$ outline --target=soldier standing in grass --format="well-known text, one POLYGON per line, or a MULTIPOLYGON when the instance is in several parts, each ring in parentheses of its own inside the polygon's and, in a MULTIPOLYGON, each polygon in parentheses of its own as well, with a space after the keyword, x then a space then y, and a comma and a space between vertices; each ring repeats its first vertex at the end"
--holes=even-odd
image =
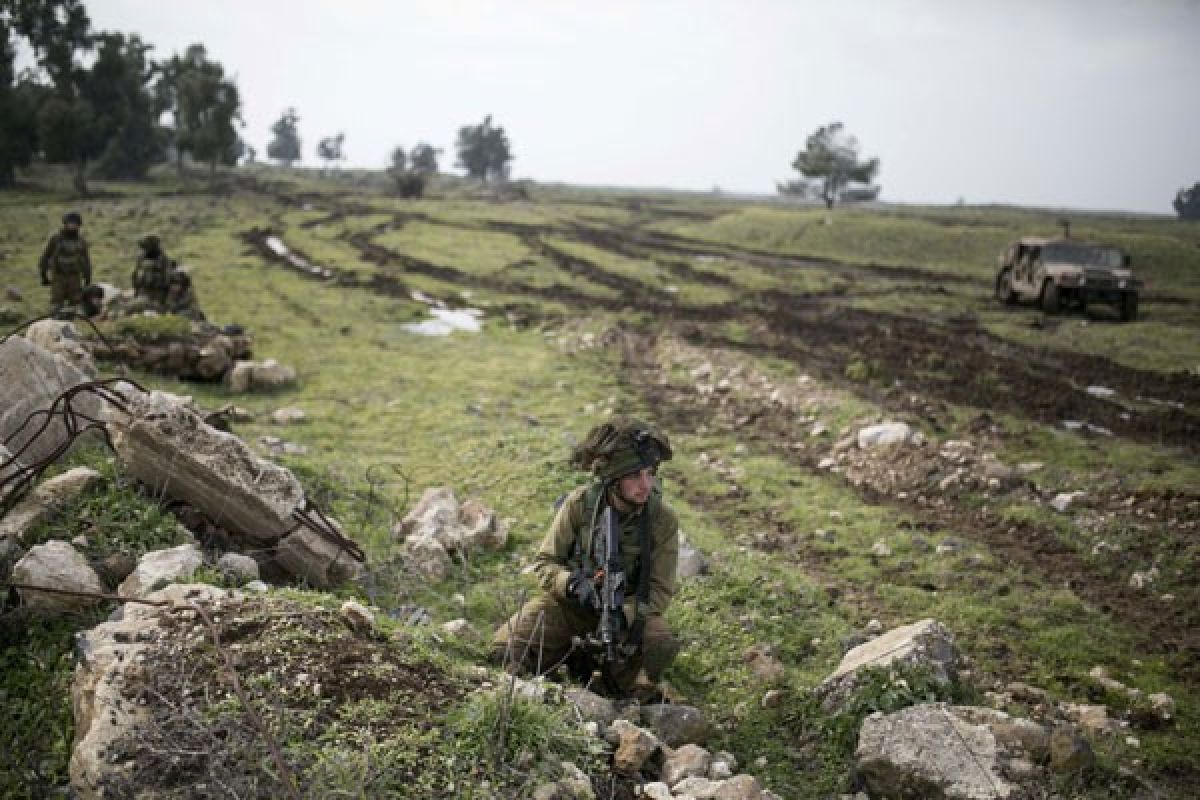
POLYGON ((51 236, 39 261, 39 271, 42 284, 51 286, 51 310, 58 310, 66 306, 80 306, 83 300, 83 289, 91 283, 92 269, 87 245, 81 233, 82 217, 78 212, 72 211, 65 214, 62 219, 62 230, 51 236))
POLYGON ((150 233, 137 242, 141 251, 136 260, 132 280, 136 296, 146 298, 156 310, 165 310, 170 280, 172 265, 162 248, 159 236, 150 233))
POLYGON ((600 618, 601 559, 596 556, 597 524, 606 505, 615 511, 620 533, 620 552, 626 580, 620 663, 607 665, 610 688, 640 697, 651 697, 662 674, 680 648, 662 616, 675 593, 678 550, 678 518, 662 498, 656 478, 657 465, 673 456, 666 435, 635 419, 620 417, 594 428, 572 454, 572 464, 593 473, 593 480, 567 494, 535 557, 536 573, 544 593, 526 604, 494 633, 493 658, 529 673, 546 672, 578 653, 581 643, 597 631, 600 618))

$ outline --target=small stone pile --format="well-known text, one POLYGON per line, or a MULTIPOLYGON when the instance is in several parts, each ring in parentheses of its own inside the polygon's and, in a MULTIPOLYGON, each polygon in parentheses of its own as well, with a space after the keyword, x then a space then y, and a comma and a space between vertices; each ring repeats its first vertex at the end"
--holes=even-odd
POLYGON ((510 522, 498 519, 494 511, 486 507, 478 500, 470 499, 460 504, 451 488, 435 487, 426 490, 416 505, 392 530, 393 538, 400 543, 404 561, 411 570, 427 581, 440 581, 449 576, 454 557, 465 558, 478 549, 497 550, 503 548, 507 540, 510 522))

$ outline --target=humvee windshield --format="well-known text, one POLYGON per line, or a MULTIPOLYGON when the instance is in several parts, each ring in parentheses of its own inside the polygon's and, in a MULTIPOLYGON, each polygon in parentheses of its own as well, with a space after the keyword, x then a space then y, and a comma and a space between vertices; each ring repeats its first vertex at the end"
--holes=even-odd
POLYGON ((1053 243, 1045 246, 1042 255, 1045 261, 1111 269, 1117 269, 1124 267, 1124 255, 1116 248, 1067 243, 1053 243))

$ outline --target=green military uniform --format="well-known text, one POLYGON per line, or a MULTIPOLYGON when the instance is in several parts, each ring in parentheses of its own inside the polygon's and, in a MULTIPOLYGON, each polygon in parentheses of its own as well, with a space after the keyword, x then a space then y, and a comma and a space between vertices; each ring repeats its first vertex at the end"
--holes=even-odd
POLYGON ((617 511, 622 562, 626 573, 625 631, 639 630, 641 649, 612 670, 611 678, 620 690, 633 689, 641 669, 650 681, 657 681, 680 648, 663 617, 675 593, 678 552, 678 519, 656 488, 647 503, 637 508, 618 499, 614 485, 622 475, 648 466, 619 448, 615 457, 596 470, 600 475, 590 484, 577 488, 566 497, 535 556, 535 571, 544 594, 530 601, 497 630, 493 638, 493 656, 528 672, 543 673, 569 657, 575 639, 596 632, 600 619, 600 611, 580 605, 572 596, 572 578, 583 567, 592 544, 593 523, 605 502, 617 511), (643 540, 648 545, 649 555, 642 553, 643 540))
POLYGON ((190 275, 183 269, 172 269, 164 302, 164 310, 168 313, 199 321, 204 321, 204 315, 198 305, 190 275))
MULTIPOLYGON (((64 227, 62 231, 51 236, 39 261, 39 270, 42 282, 51 286, 51 303, 54 310, 69 305, 82 305, 84 288, 92 282, 92 268, 87 244, 77 228, 64 227)), ((64 220, 64 225, 68 220, 69 214, 64 220)))
POLYGON ((141 252, 136 260, 132 280, 136 295, 147 298, 158 310, 165 310, 172 268, 171 262, 161 247, 159 238, 155 235, 147 235, 138 242, 141 252))

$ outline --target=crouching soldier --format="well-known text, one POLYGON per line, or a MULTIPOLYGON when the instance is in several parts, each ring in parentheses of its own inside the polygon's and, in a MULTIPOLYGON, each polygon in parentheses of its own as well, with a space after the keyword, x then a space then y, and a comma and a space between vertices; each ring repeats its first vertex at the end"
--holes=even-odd
POLYGON ((162 247, 158 236, 150 233, 137 242, 140 249, 132 276, 132 282, 136 297, 145 299, 157 310, 164 310, 166 302, 172 265, 162 247))
POLYGON ((91 283, 92 269, 88 247, 81 233, 82 217, 78 212, 71 211, 63 216, 61 230, 50 237, 39 261, 39 271, 42 284, 51 286, 51 308, 55 311, 72 306, 78 307, 83 303, 83 289, 91 283))
POLYGON ((196 321, 202 321, 206 318, 199 307, 193 286, 193 281, 186 268, 180 267, 172 270, 170 276, 164 305, 164 309, 167 313, 174 314, 196 321))
POLYGON ((593 472, 593 481, 568 493, 536 555, 534 567, 544 594, 530 601, 494 633, 492 658, 519 671, 545 673, 581 651, 590 651, 602 661, 609 690, 641 697, 653 696, 657 682, 680 648, 663 618, 675 592, 678 551, 678 524, 676 515, 662 498, 655 476, 659 464, 673 457, 666 435, 634 419, 619 417, 594 428, 572 454, 573 465, 593 472), (613 615, 604 615, 605 573, 614 573, 614 564, 624 575, 624 591, 620 601, 623 613, 616 614, 616 648, 597 647, 602 618, 611 623, 613 615), (605 554, 606 533, 602 519, 614 519, 611 538, 620 538, 615 563, 611 546, 605 554))

